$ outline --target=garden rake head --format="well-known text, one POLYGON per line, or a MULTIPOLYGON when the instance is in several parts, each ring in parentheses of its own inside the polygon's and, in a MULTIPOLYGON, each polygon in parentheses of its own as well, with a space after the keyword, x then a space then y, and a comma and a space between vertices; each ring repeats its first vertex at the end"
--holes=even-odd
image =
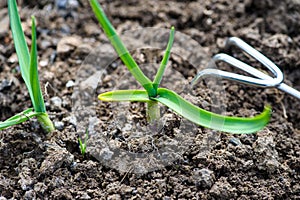
POLYGON ((219 77, 230 80, 237 81, 243 83, 261 87, 275 87, 299 99, 300 99, 300 92, 289 86, 283 83, 283 74, 281 70, 270 60, 262 54, 246 43, 242 40, 236 37, 230 37, 226 42, 225 48, 227 49, 232 46, 236 46, 254 58, 270 70, 274 77, 272 77, 245 63, 227 54, 221 53, 217 54, 212 58, 212 62, 224 62, 230 65, 246 72, 252 75, 253 77, 238 74, 217 69, 209 68, 211 69, 205 69, 199 72, 196 76, 191 82, 193 84, 200 78, 206 76, 212 76, 219 77))

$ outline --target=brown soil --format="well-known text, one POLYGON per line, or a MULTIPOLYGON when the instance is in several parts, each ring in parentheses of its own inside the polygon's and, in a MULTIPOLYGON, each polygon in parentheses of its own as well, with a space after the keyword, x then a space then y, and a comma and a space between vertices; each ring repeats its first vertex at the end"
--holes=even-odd
MULTIPOLYGON (((115 54, 98 24, 87 1, 68 1, 69 5, 59 5, 49 0, 37 1, 23 1, 20 5, 20 12, 26 35, 30 43, 30 15, 34 14, 37 18, 40 79, 44 90, 47 109, 57 128, 52 134, 45 134, 34 119, 0 132, 0 199, 300 199, 300 104, 298 100, 274 88, 262 89, 222 80, 218 80, 217 88, 215 82, 201 81, 193 88, 186 87, 197 71, 204 67, 212 55, 223 51, 223 42, 230 36, 240 37, 260 51, 277 64, 284 73, 286 83, 300 90, 300 32, 300 2, 295 0, 279 1, 239 0, 191 1, 187 3, 183 1, 100 1, 113 24, 120 33, 144 27, 167 28, 174 26, 178 32, 175 42, 187 36, 198 42, 197 47, 192 47, 193 43, 178 43, 177 52, 171 55, 170 64, 162 85, 174 90, 202 108, 237 116, 251 116, 262 111, 264 105, 271 104, 273 111, 272 118, 268 126, 255 134, 245 135, 233 135, 199 127, 187 122, 166 108, 162 108, 162 119, 164 123, 149 128, 145 116, 145 105, 141 103, 104 103, 96 100, 96 95, 102 92, 117 89, 139 87, 118 58, 112 61, 115 54), (110 65, 101 69, 101 82, 92 92, 94 103, 91 107, 97 120, 90 134, 86 156, 81 156, 77 137, 83 137, 84 133, 80 120, 75 121, 73 117, 74 109, 78 103, 76 94, 77 83, 97 70, 97 57, 101 57, 100 61, 110 65), (147 157, 132 163, 121 161, 129 152, 133 155, 154 155, 152 160, 147 157), (169 154, 165 160, 157 157, 164 154, 166 150, 169 154), (132 137, 142 131, 142 137, 132 137), (110 144, 110 149, 105 151, 105 144, 110 144), (171 150, 163 148, 167 142, 171 150), (193 59, 191 54, 202 60, 193 59)), ((29 95, 21 77, 10 31, 8 31, 7 9, 5 3, 0 3, 0 120, 4 120, 16 113, 20 112, 31 106, 29 95)), ((147 38, 157 34, 161 40, 160 49, 138 49, 137 39, 130 40, 133 31, 125 42, 133 52, 136 59, 148 76, 153 76, 167 42, 167 33, 158 33, 146 31, 147 38)), ((92 114, 81 110, 77 114, 84 117, 92 114)), ((249 59, 237 51, 231 51, 243 59, 249 59)), ((259 67, 254 60, 250 60, 250 64, 259 67)), ((78 92, 81 97, 87 94, 78 92)), ((223 65, 226 70, 233 70, 223 65)))

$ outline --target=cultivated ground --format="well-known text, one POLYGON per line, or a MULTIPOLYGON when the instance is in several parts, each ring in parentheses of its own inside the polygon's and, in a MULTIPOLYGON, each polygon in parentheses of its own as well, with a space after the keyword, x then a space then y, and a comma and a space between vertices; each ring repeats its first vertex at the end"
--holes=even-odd
MULTIPOLYGON (((127 32, 125 43, 133 52, 134 57, 148 75, 152 76, 162 57, 168 36, 168 29, 173 25, 177 31, 175 40, 177 47, 173 49, 168 69, 162 85, 174 90, 200 107, 225 114, 239 116, 252 116, 261 112, 265 104, 271 104, 273 112, 271 120, 267 127, 255 134, 247 135, 233 135, 199 127, 185 121, 166 108, 162 108, 163 117, 160 126, 147 126, 145 115, 145 105, 140 103, 106 103, 96 100, 97 94, 115 89, 134 88, 140 87, 134 80, 120 60, 116 59, 114 52, 96 20, 87 1, 80 0, 58 1, 54 2, 50 0, 34 1, 22 0, 19 5, 24 28, 30 44, 30 15, 35 14, 37 22, 40 80, 43 86, 48 113, 58 129, 52 133, 45 134, 34 119, 0 132, 0 199, 300 199, 300 104, 298 100, 273 88, 265 89, 257 88, 223 80, 208 79, 191 88, 188 84, 200 69, 205 68, 212 55, 224 51, 223 42, 230 36, 240 37, 260 51, 277 64, 284 73, 286 83, 300 90, 300 2, 296 0, 278 1, 240 0, 186 1, 140 1, 136 0, 120 1, 100 1, 113 24, 119 33, 127 32), (91 128, 86 156, 81 156, 77 138, 85 136, 81 128, 86 126, 86 116, 93 116, 97 119, 91 128), (80 83, 88 85, 93 82, 83 82, 86 78, 99 72, 100 81, 91 88, 81 88, 80 83), (80 106, 87 102, 82 99, 93 101, 85 111, 80 110, 80 106), (144 48, 149 38, 156 48, 144 48), (143 32, 142 27, 153 27, 143 32)), ((0 7, 0 116, 1 121, 31 106, 29 95, 21 77, 10 31, 6 4, 1 0, 0 7)), ((255 66, 260 67, 258 63, 236 50, 232 50, 231 53, 255 66)), ((226 66, 222 66, 225 70, 234 70, 226 66)))

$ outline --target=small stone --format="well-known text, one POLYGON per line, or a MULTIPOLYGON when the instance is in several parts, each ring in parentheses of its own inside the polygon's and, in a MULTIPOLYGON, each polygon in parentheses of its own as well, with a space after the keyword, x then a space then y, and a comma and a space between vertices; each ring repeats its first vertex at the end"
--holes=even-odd
POLYGON ((274 136, 273 136, 271 131, 267 129, 263 130, 257 134, 257 139, 253 145, 254 152, 255 158, 255 164, 259 170, 267 171, 270 175, 271 174, 277 171, 280 166, 280 162, 278 161, 279 157, 278 153, 276 149, 276 144, 274 140, 274 136))
POLYGON ((14 53, 8 58, 7 62, 8 60, 8 63, 11 63, 12 64, 17 62, 18 60, 17 55, 18 54, 14 53))
POLYGON ((62 102, 61 98, 58 97, 58 96, 54 96, 56 97, 53 97, 50 99, 51 103, 52 104, 56 107, 60 108, 62 104, 62 102))
POLYGON ((46 49, 50 47, 51 46, 51 42, 47 40, 42 40, 40 44, 39 44, 41 49, 46 49))
MULTIPOLYGON (((66 166, 70 166, 74 161, 74 156, 65 148, 60 147, 56 142, 49 142, 51 143, 47 143, 47 150, 46 154, 47 156, 41 164, 39 168, 37 169, 36 173, 49 175, 51 174, 64 165, 66 166)), ((55 181, 54 186, 57 185, 63 184, 65 180, 60 177, 57 177, 57 181, 55 181)))
POLYGON ((229 139, 229 142, 235 146, 238 146, 242 144, 239 138, 233 137, 229 139))
POLYGON ((59 9, 66 9, 68 0, 56 0, 55 3, 56 7, 59 9))
POLYGON ((68 34, 66 35, 70 34, 70 32, 71 28, 70 28, 69 24, 61 24, 61 25, 60 29, 63 34, 68 34))
POLYGON ((92 48, 89 44, 80 44, 77 48, 74 54, 79 57, 83 59, 92 52, 93 49, 92 48))
POLYGON ((54 121, 54 125, 56 129, 61 131, 61 129, 62 131, 64 127, 64 123, 59 121, 54 121))
POLYGON ((27 200, 32 199, 36 199, 36 194, 34 190, 28 190, 30 191, 26 191, 24 195, 24 199, 29 199, 27 200))
POLYGON ((111 65, 112 68, 116 69, 118 66, 119 65, 115 62, 114 61, 111 65))
POLYGON ((55 3, 56 7, 59 9, 65 10, 68 9, 74 9, 78 7, 79 5, 79 4, 77 0, 56 0, 55 3))
POLYGON ((84 25, 84 30, 87 35, 99 35, 101 32, 98 26, 94 24, 90 23, 88 23, 84 25))
POLYGON ((75 84, 76 83, 72 80, 70 80, 66 83, 66 87, 69 88, 74 86, 75 84))
POLYGON ((66 123, 74 124, 72 125, 77 126, 77 120, 75 116, 73 115, 71 116, 69 116, 63 119, 63 121, 68 122, 66 123))
POLYGON ((48 60, 41 60, 39 63, 39 64, 41 67, 45 67, 49 64, 48 60))
POLYGON ((63 38, 58 42, 57 47, 57 54, 61 56, 62 56, 69 53, 75 49, 78 46, 82 43, 80 37, 72 36, 70 36, 68 37, 63 38))
POLYGON ((73 9, 78 7, 79 5, 78 1, 76 0, 68 0, 68 6, 67 4, 68 8, 72 8, 73 9))
POLYGON ((204 99, 201 103, 201 106, 204 108, 208 108, 210 105, 210 103, 205 100, 204 99))
POLYGON ((4 90, 5 89, 10 87, 12 83, 13 82, 6 79, 5 79, 1 81, 0 86, 0 91, 4 90))
POLYGON ((193 174, 193 178, 195 182, 196 185, 202 188, 211 188, 214 183, 215 179, 214 172, 208 169, 204 168, 202 169, 196 169, 193 174))

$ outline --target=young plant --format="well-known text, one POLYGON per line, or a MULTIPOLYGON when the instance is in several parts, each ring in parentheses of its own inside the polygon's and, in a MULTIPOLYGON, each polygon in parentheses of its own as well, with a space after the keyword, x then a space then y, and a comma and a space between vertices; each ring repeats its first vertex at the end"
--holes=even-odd
POLYGON ((36 36, 36 32, 35 19, 32 15, 32 37, 31 50, 30 54, 25 38, 17 8, 16 0, 8 0, 8 9, 10 21, 11 28, 13 39, 19 62, 22 77, 28 89, 33 107, 26 110, 10 118, 3 122, 0 122, 0 130, 23 122, 33 117, 37 117, 39 122, 45 131, 50 132, 54 130, 53 124, 49 118, 48 114, 47 114, 42 94, 38 76, 37 51, 36 36))
POLYGON ((131 101, 143 102, 147 103, 147 115, 150 122, 159 119, 159 111, 158 102, 168 107, 176 113, 193 122, 199 125, 209 128, 231 133, 243 134, 246 133, 252 133, 261 129, 268 123, 271 114, 271 110, 269 106, 265 107, 262 113, 254 117, 249 118, 224 116, 207 111, 196 106, 184 99, 175 92, 165 88, 160 88, 159 86, 169 58, 174 38, 174 27, 171 28, 169 40, 164 56, 153 82, 147 77, 146 77, 128 51, 114 29, 97 0, 90 0, 91 7, 104 31, 109 40, 128 69, 138 82, 142 85, 145 90, 120 90, 112 91, 100 94, 98 98, 103 101, 131 101))
POLYGON ((86 134, 84 140, 84 141, 83 143, 80 137, 78 138, 79 146, 82 156, 84 156, 86 151, 87 144, 88 134, 88 129, 86 129, 86 134))

